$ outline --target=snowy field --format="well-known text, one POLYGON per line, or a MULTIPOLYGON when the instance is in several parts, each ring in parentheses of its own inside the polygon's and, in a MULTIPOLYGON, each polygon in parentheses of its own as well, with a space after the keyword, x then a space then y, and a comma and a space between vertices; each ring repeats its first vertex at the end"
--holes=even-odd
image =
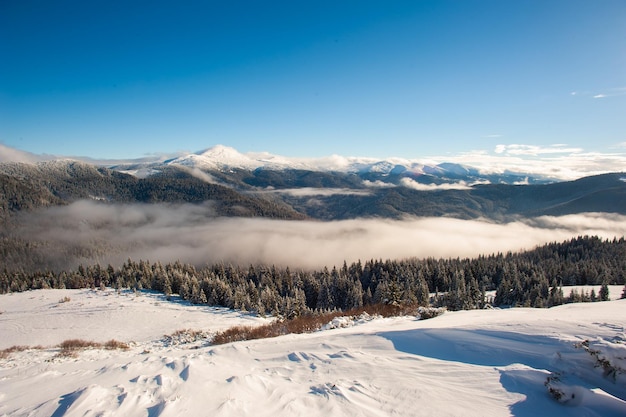
MULTIPOLYGON (((412 317, 377 319, 344 328, 211 347, 206 338, 216 331, 238 324, 262 324, 268 320, 227 310, 168 300, 159 294, 84 290, 39 290, 0 296, 0 350, 19 345, 42 347, 13 352, 0 360, 0 416, 261 416, 603 416, 626 416, 626 300, 566 305, 548 309, 516 309, 449 312, 433 319, 420 321, 412 317), (129 350, 86 349, 75 356, 59 356, 59 342, 77 338, 99 342, 115 339, 130 344, 129 350), (167 337, 184 328, 202 332, 203 339, 167 337), (548 393, 549 389, 562 398, 558 402, 548 393)), ((611 289, 612 299, 622 293, 611 289)))

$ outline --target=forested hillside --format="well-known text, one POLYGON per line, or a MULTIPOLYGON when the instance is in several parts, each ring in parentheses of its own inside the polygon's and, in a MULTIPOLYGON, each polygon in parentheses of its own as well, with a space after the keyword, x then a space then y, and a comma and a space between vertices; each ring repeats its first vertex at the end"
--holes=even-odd
POLYGON ((259 169, 255 170, 235 169, 208 171, 173 165, 156 167, 146 177, 140 178, 110 169, 73 161, 54 161, 37 164, 0 163, 0 221, 8 221, 10 215, 23 210, 66 204, 85 199, 114 203, 194 203, 213 202, 217 216, 261 217, 287 219, 310 218, 324 220, 364 218, 401 218, 408 215, 415 216, 453 217, 463 219, 490 218, 498 221, 516 216, 560 215, 593 212, 626 214, 626 183, 622 173, 606 174, 565 182, 520 185, 492 182, 498 178, 488 176, 478 185, 468 186, 468 179, 476 180, 476 173, 444 178, 426 173, 415 174, 405 171, 386 174, 372 173, 321 172, 291 169, 281 170, 259 169))
POLYGON ((142 179, 105 168, 74 161, 53 161, 34 165, 30 164, 10 163, 0 164, 0 220, 6 221, 10 215, 21 211, 56 205, 62 205, 83 199, 88 199, 111 203, 197 203, 212 201, 217 215, 228 216, 264 217, 286 219, 301 219, 305 217, 278 199, 268 196, 253 196, 244 194, 218 184, 212 184, 195 177, 188 172, 177 168, 168 168, 154 175, 142 179))
POLYGON ((32 273, 5 270, 0 276, 0 293, 23 291, 38 288, 75 288, 104 287, 150 289, 169 294, 175 293, 194 303, 213 305, 290 317, 316 311, 343 310, 370 304, 432 304, 453 310, 483 308, 488 301, 485 295, 486 291, 497 290, 492 302, 495 306, 519 306, 548 307, 568 302, 605 300, 608 293, 564 294, 561 287, 567 285, 620 285, 626 284, 626 242, 624 238, 608 240, 585 236, 561 243, 551 243, 526 252, 488 255, 470 259, 440 259, 372 260, 354 263, 337 268, 309 271, 263 265, 242 266, 219 264, 199 268, 179 263, 165 264, 128 260, 121 268, 99 265, 81 266, 76 270, 59 272, 43 271, 32 273))

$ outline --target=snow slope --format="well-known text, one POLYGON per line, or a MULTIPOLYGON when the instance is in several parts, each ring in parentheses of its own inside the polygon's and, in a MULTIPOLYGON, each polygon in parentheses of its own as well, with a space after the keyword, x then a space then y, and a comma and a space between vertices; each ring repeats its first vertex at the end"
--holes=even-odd
POLYGON ((77 338, 105 342, 111 339, 126 341, 147 342, 182 329, 189 328, 211 332, 219 331, 235 325, 249 325, 264 323, 268 320, 251 315, 245 315, 228 309, 204 306, 194 306, 174 296, 169 302, 163 294, 147 291, 135 292, 127 290, 117 292, 111 289, 102 290, 63 290, 52 289, 43 291, 30 291, 22 293, 11 293, 0 296, 0 335, 0 350, 15 345, 56 345, 64 340, 77 338))
POLYGON ((626 415, 626 374, 606 375, 593 357, 579 344, 587 339, 586 346, 615 367, 626 368, 626 300, 562 306, 550 309, 516 309, 449 312, 430 320, 419 321, 412 317, 377 319, 351 327, 217 346, 205 342, 175 345, 163 343, 162 335, 175 329, 190 328, 211 332, 232 324, 264 322, 259 319, 229 311, 169 302, 157 295, 74 290, 43 290, 0 296, 0 332, 3 346, 16 344, 51 345, 72 336, 104 342, 111 337, 124 341, 135 341, 127 351, 89 349, 74 357, 57 357, 55 348, 22 351, 0 360, 0 416, 197 416, 201 415, 310 416, 622 416, 626 415), (564 393, 561 403, 552 398, 544 384, 550 378, 552 387, 564 393), (66 296, 71 301, 59 303, 66 296))

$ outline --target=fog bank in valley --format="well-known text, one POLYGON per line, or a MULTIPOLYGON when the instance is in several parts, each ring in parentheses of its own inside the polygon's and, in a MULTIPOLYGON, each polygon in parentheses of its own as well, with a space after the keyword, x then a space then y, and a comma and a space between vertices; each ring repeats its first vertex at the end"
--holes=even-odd
POLYGON ((496 223, 485 220, 463 220, 448 218, 407 218, 403 220, 361 219, 324 222, 316 221, 286 221, 257 218, 221 218, 215 216, 210 204, 200 205, 185 204, 173 205, 113 205, 82 200, 68 206, 49 208, 23 217, 17 233, 27 239, 48 242, 47 248, 69 247, 85 247, 98 254, 93 259, 79 258, 67 261, 74 267, 80 262, 119 265, 127 259, 172 262, 177 260, 198 265, 219 262, 246 264, 261 263, 302 268, 320 268, 359 260, 440 257, 471 257, 483 254, 529 249, 547 242, 561 241, 580 235, 597 235, 605 239, 626 235, 626 216, 595 213, 557 217, 546 216, 530 219, 515 219, 505 223, 496 223))

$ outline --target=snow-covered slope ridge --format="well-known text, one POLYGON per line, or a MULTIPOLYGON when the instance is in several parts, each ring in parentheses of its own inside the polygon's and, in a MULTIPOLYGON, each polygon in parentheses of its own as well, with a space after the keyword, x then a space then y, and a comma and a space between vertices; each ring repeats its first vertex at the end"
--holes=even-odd
POLYGON ((552 309, 517 309, 450 312, 433 319, 420 321, 413 317, 371 320, 351 327, 211 347, 208 341, 174 345, 163 342, 162 334, 176 328, 194 328, 208 333, 226 324, 250 322, 247 316, 215 309, 169 302, 152 293, 126 294, 86 290, 42 290, 0 296, 0 330, 4 346, 16 343, 47 344, 77 336, 102 342, 113 334, 117 340, 135 341, 127 351, 88 349, 73 357, 60 357, 54 347, 16 352, 0 361, 0 416, 197 416, 201 415, 308 416, 589 416, 615 417, 626 415, 626 380, 623 372, 626 355, 626 300, 560 306, 552 309), (619 372, 611 373, 598 364, 599 356, 619 372), (112 330, 106 331, 99 322, 106 319, 112 330), (548 392, 562 393, 559 402, 548 392), (585 346, 601 353, 591 355, 585 346), (75 325, 67 325, 76 316, 75 325))
POLYGON ((418 162, 400 158, 393 158, 383 161, 372 158, 344 157, 335 155, 323 158, 291 158, 265 153, 252 153, 242 154, 233 148, 221 145, 217 145, 206 150, 172 159, 166 162, 171 165, 180 165, 210 170, 215 169, 243 169, 252 170, 260 168, 280 170, 285 169, 296 169, 318 171, 365 172, 389 173, 394 169, 408 170, 418 173, 422 173, 424 164, 418 162))

